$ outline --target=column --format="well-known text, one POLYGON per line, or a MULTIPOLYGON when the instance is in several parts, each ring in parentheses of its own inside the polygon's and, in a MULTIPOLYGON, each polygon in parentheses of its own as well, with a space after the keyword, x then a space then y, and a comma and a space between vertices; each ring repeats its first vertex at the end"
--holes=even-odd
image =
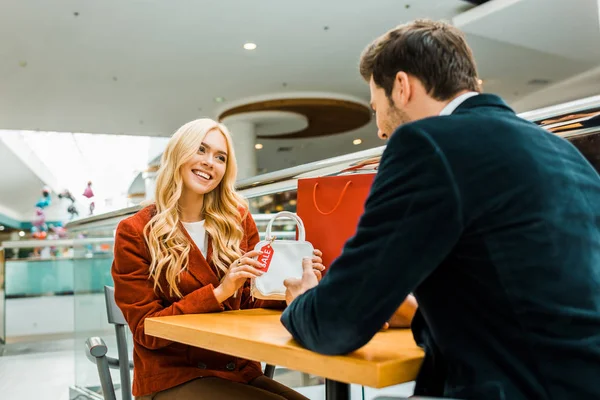
POLYGON ((256 176, 257 172, 257 163, 255 145, 256 135, 254 122, 244 120, 238 116, 234 117, 226 118, 223 122, 230 132, 232 139, 238 167, 238 181, 256 176))
POLYGON ((147 170, 143 172, 142 177, 144 179, 145 191, 145 200, 154 200, 155 196, 157 174, 158 170, 158 166, 152 166, 147 170))

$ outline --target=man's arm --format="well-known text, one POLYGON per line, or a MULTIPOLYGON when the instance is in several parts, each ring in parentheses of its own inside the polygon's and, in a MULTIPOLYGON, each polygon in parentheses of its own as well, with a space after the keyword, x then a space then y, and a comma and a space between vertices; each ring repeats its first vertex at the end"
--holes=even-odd
POLYGON ((374 182, 355 236, 347 242, 340 257, 335 261, 319 285, 295 299, 282 315, 282 322, 297 341, 309 349, 325 354, 343 354, 356 350, 368 342, 390 318, 409 294, 436 268, 452 249, 461 234, 463 221, 459 192, 445 156, 428 135, 407 125, 393 135, 382 157, 378 174, 374 182))

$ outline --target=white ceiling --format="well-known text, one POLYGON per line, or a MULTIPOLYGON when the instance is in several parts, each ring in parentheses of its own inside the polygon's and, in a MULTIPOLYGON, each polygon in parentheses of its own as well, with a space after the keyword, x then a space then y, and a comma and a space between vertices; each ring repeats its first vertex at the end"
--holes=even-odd
POLYGON ((454 18, 454 23, 466 32, 528 48, 566 58, 596 63, 600 58, 600 47, 597 42, 600 32, 598 5, 598 0, 494 0, 472 9, 454 18))
MULTIPOLYGON (((473 48, 486 91, 498 93, 519 111, 530 104, 561 102, 567 94, 557 91, 552 95, 534 96, 538 91, 570 77, 582 74, 600 64, 593 43, 567 49, 570 43, 577 43, 594 31, 598 13, 596 0, 495 0, 476 8, 462 0, 283 1, 279 0, 164 1, 154 0, 64 0, 57 2, 42 0, 2 0, 0 7, 0 129, 16 129, 168 136, 184 123, 200 116, 216 117, 216 109, 241 98, 294 91, 324 91, 356 96, 368 102, 368 87, 357 72, 358 58, 364 47, 377 36, 398 24, 419 17, 452 20, 467 32, 467 39, 473 48), (248 41, 258 43, 258 49, 250 53, 241 47, 248 41), (544 85, 529 83, 539 79, 550 81, 544 85), (225 97, 225 103, 215 103, 214 97, 225 97)), ((358 131, 317 139, 281 140, 261 140, 264 146, 258 153, 258 167, 269 171, 380 145, 372 123, 358 131), (361 146, 352 146, 352 140, 358 137, 363 139, 361 146), (293 147, 289 152, 276 152, 280 147, 293 147)))
POLYGON ((572 101, 600 94, 600 66, 592 69, 544 88, 530 95, 521 98, 513 103, 514 109, 525 109, 529 110, 534 109, 541 108, 549 104, 549 99, 561 98, 565 101, 572 101))
MULTIPOLYGON (((449 19, 465 8, 466 2, 442 0, 412 1, 383 0, 349 3, 341 0, 296 2, 275 0, 245 1, 200 1, 194 0, 166 1, 70 0, 49 3, 43 0, 3 0, 0 5, 0 110, 0 128, 79 132, 169 136, 183 123, 201 116, 216 117, 215 97, 223 97, 228 101, 269 93, 284 93, 288 91, 324 91, 354 95, 368 101, 368 91, 357 71, 358 56, 366 44, 390 27, 419 16, 449 19), (253 52, 243 51, 242 44, 248 41, 258 43, 258 49, 253 52)), ((274 151, 290 144, 266 141, 258 158, 259 168, 270 170, 356 150, 351 143, 355 133, 322 140, 316 152, 300 152, 302 146, 314 146, 309 140, 293 141, 293 151, 282 155, 274 151), (330 141, 338 145, 329 148, 330 141)), ((362 148, 377 145, 372 125, 355 134, 365 138, 362 148)))
POLYGON ((33 210, 36 202, 39 198, 44 184, 30 169, 26 167, 16 155, 0 140, 0 160, 2 160, 2 190, 0 190, 0 205, 3 205, 11 211, 8 216, 15 219, 19 219, 27 212, 33 210), (32 185, 36 185, 40 188, 37 194, 22 184, 24 182, 32 185), (11 174, 6 170, 7 166, 11 166, 11 174))
MULTIPOLYGON (((2 172, 0 175, 0 213, 10 218, 20 221, 29 221, 33 219, 34 215, 35 205, 42 196, 42 190, 46 185, 33 170, 14 153, 10 147, 0 140, 0 159, 2 163, 2 172)), ((48 221, 64 219, 69 202, 63 203, 53 194, 53 204, 44 211, 48 221)))

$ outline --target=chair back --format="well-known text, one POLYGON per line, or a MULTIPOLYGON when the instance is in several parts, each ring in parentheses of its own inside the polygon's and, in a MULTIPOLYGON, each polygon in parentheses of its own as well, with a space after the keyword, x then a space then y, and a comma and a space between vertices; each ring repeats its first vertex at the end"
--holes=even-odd
POLYGON ((126 334, 127 324, 122 312, 115 302, 114 292, 114 288, 109 286, 104 286, 105 300, 107 312, 108 322, 115 326, 118 356, 119 360, 119 368, 121 380, 121 384, 122 400, 132 400, 131 389, 131 382, 128 351, 126 334))
POLYGON ((109 286, 104 286, 105 299, 106 311, 107 309, 108 323, 116 325, 127 325, 126 321, 122 312, 115 302, 114 292, 114 288, 109 286))

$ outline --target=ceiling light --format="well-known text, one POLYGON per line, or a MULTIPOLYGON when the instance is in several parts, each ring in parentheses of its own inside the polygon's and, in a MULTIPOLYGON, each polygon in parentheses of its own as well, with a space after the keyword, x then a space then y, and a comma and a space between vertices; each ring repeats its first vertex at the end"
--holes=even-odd
POLYGON ((541 79, 537 78, 535 79, 531 79, 528 83, 528 84, 533 85, 546 85, 550 83, 551 81, 547 79, 541 79))
POLYGON ((353 144, 356 145, 360 145, 362 142, 362 140, 360 139, 355 139, 354 141, 353 139, 353 144))
POLYGON ((220 103, 224 102, 225 99, 222 97, 215 97, 214 100, 215 102, 220 103))
POLYGON ((24 231, 20 231, 19 234, 20 237, 24 237, 25 236, 25 232, 24 231))
POLYGON ((259 143, 258 143, 256 144, 255 145, 255 149, 259 150, 263 148, 263 145, 259 143))
POLYGON ((257 47, 258 46, 254 43, 249 43, 251 42, 247 43, 246 43, 243 45, 244 49, 249 50, 255 50, 257 47))

